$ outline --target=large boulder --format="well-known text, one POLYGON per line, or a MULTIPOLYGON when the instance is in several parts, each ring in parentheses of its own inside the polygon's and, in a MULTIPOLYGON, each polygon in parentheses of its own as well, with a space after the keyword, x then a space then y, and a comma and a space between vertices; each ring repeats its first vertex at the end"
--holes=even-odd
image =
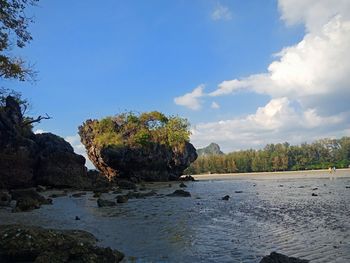
MULTIPOLYGON (((145 124, 149 120, 142 122, 143 117, 155 113, 147 113, 144 115, 136 116, 132 116, 134 123, 130 123, 118 115, 114 119, 94 120, 87 120, 83 125, 79 127, 79 133, 81 137, 81 141, 85 146, 89 158, 95 166, 100 171, 111 180, 125 178, 129 180, 160 181, 177 180, 183 173, 183 172, 197 157, 196 149, 187 140, 183 140, 176 144, 167 143, 167 132, 173 132, 161 125, 168 125, 161 123, 159 128, 150 127, 145 124), (108 125, 108 133, 104 134, 105 127, 99 128, 104 120, 108 125), (113 143, 101 143, 101 138, 106 140, 110 138, 114 140, 113 143), (118 138, 121 142, 115 142, 118 138), (147 138, 142 141, 141 138, 147 138)), ((151 122, 156 120, 151 118, 151 122)), ((159 118, 156 121, 161 122, 159 118)), ((165 119, 164 115, 160 115, 165 119)))
POLYGON ((43 134, 33 134, 31 125, 23 116, 19 105, 15 98, 9 96, 6 100, 6 104, 0 107, 0 188, 20 188, 33 186, 38 184, 47 185, 58 187, 84 187, 87 183, 87 170, 85 166, 85 158, 74 153, 73 149, 68 142, 58 136, 49 133, 43 134))
POLYGON ((124 256, 121 252, 108 248, 104 248, 96 246, 96 238, 91 234, 87 232, 79 230, 63 230, 45 229, 40 227, 17 225, 4 225, 0 227, 0 262, 8 263, 13 262, 31 262, 35 263, 46 262, 84 262, 88 263, 99 262, 120 262, 124 256))

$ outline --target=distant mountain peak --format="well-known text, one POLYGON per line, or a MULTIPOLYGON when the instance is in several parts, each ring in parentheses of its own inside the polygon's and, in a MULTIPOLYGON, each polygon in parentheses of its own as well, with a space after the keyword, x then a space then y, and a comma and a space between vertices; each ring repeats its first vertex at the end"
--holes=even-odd
POLYGON ((222 155, 223 153, 220 148, 220 146, 216 143, 211 142, 208 146, 207 146, 203 148, 197 149, 197 152, 198 156, 218 155, 222 155))

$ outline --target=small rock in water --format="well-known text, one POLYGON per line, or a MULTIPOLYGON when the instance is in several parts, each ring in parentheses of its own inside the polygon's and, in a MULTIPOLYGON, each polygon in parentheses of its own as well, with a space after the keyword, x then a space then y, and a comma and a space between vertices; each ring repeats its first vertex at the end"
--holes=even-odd
POLYGON ((310 261, 306 260, 293 257, 289 257, 279 253, 273 252, 269 255, 264 257, 263 258, 260 262, 261 263, 307 263, 310 261))
POLYGON ((80 193, 76 193, 72 194, 72 197, 76 198, 86 195, 86 192, 78 192, 80 193))
POLYGON ((312 189, 314 191, 319 189, 317 187, 312 189))
POLYGON ((349 189, 350 189, 350 186, 347 186, 344 188, 349 189))
POLYGON ((318 196, 318 194, 314 193, 312 193, 312 196, 318 196))
POLYGON ((94 192, 93 197, 95 198, 99 198, 101 195, 101 193, 99 192, 94 192))
POLYGON ((279 187, 285 187, 283 185, 279 185, 279 187))
POLYGON ((80 220, 80 217, 76 216, 75 219, 76 220, 80 220))
POLYGON ((168 194, 167 196, 174 197, 191 197, 191 196, 190 192, 189 192, 182 190, 175 190, 172 194, 168 194))
POLYGON ((117 203, 126 203, 128 201, 128 197, 125 195, 119 195, 115 198, 117 199, 117 203))
POLYGON ((230 199, 230 197, 231 196, 227 195, 223 197, 222 196, 222 200, 226 200, 226 201, 230 199))
POLYGON ((98 207, 111 207, 116 205, 117 204, 113 201, 101 199, 98 199, 97 201, 98 207))
POLYGON ((130 190, 137 190, 137 188, 136 184, 130 181, 126 180, 120 180, 119 182, 118 180, 118 185, 121 189, 130 190))
POLYGON ((21 212, 28 211, 39 208, 43 204, 52 204, 52 199, 47 199, 43 196, 36 192, 36 190, 32 188, 28 189, 23 189, 13 190, 11 191, 12 199, 16 200, 17 201, 16 206, 13 212, 21 212))
POLYGON ((188 186, 186 185, 182 182, 181 183, 179 186, 179 187, 184 188, 186 188, 188 186))
POLYGON ((48 197, 52 198, 56 198, 60 197, 67 196, 67 193, 63 192, 62 193, 58 193, 52 194, 48 197))
POLYGON ((237 191, 234 192, 236 193, 243 193, 243 191, 239 190, 237 191))

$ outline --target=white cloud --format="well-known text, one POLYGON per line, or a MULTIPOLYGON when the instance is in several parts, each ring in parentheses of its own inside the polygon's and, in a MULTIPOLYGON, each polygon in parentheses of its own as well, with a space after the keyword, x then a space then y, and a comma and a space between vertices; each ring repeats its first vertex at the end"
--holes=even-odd
POLYGON ((285 97, 283 98, 272 99, 265 107, 259 107, 255 113, 241 118, 236 118, 229 120, 198 124, 192 129, 191 142, 197 147, 202 147, 207 145, 212 142, 218 142, 225 152, 241 149, 261 147, 268 143, 275 142, 282 142, 287 141, 293 143, 299 143, 305 141, 311 141, 320 138, 326 137, 341 136, 349 127, 345 125, 350 119, 350 114, 340 114, 332 116, 324 117, 319 116, 314 110, 310 109, 304 112, 295 110, 288 99, 285 97))
POLYGON ((281 12, 281 19, 285 21, 287 25, 304 24, 308 31, 316 31, 323 27, 331 18, 335 16, 340 14, 344 19, 350 19, 350 9, 349 0, 279 0, 278 5, 281 12))
POLYGON ((204 92, 203 91, 205 86, 202 84, 197 87, 191 92, 179 97, 176 97, 174 100, 175 104, 187 107, 188 108, 194 110, 199 110, 201 107, 201 102, 200 98, 204 96, 204 92))
POLYGON ((213 101, 215 102, 212 102, 211 107, 213 109, 219 109, 220 107, 220 106, 217 102, 213 101))
POLYGON ((85 157, 86 161, 86 166, 90 169, 95 169, 94 165, 92 164, 87 155, 86 150, 84 146, 80 141, 80 137, 77 133, 76 135, 70 136, 65 137, 64 139, 71 144, 75 152, 76 153, 81 155, 85 157))
POLYGON ((330 100, 328 105, 325 99, 323 105, 319 105, 320 100, 336 94, 340 103, 339 105, 344 105, 347 98, 344 94, 350 95, 350 56, 348 51, 350 50, 350 21, 344 21, 339 15, 324 26, 322 30, 319 34, 309 33, 297 45, 285 48, 279 53, 279 59, 271 63, 268 68, 268 73, 257 74, 238 80, 236 79, 222 82, 214 92, 210 93, 211 96, 216 96, 230 94, 242 89, 247 89, 258 93, 270 95, 273 98, 286 96, 290 99, 300 102, 303 107, 309 108, 326 107, 332 109, 335 105, 330 100))
POLYGON ((229 9, 229 8, 224 6, 219 3, 218 3, 213 11, 211 15, 212 20, 216 20, 214 21, 221 20, 230 20, 232 19, 232 15, 229 9))
POLYGON ((245 77, 221 82, 215 91, 202 95, 202 97, 209 96, 214 97, 234 94, 238 91, 245 90, 270 96, 271 100, 266 106, 257 109, 255 114, 239 118, 197 125, 193 131, 192 139, 197 146, 202 146, 213 141, 222 142, 225 147, 244 148, 258 146, 265 143, 280 141, 287 141, 298 143, 323 137, 339 137, 347 134, 350 128, 350 108, 349 104, 350 92, 350 0, 279 0, 278 5, 281 12, 281 18, 288 26, 300 23, 305 25, 306 33, 302 40, 295 45, 283 48, 279 53, 275 55, 276 59, 269 65, 266 72, 258 73, 245 77))

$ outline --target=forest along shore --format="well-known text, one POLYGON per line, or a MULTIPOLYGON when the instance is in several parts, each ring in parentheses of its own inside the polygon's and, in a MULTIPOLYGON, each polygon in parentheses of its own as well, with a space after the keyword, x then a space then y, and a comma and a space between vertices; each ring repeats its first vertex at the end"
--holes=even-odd
POLYGON ((276 179, 299 178, 325 178, 350 177, 350 168, 345 168, 343 169, 338 169, 334 172, 330 173, 328 169, 318 170, 310 170, 294 171, 272 172, 264 172, 242 173, 238 173, 218 174, 212 173, 214 174, 203 174, 191 175, 197 180, 219 180, 242 179, 246 178, 255 179, 253 178, 262 179, 276 179))

